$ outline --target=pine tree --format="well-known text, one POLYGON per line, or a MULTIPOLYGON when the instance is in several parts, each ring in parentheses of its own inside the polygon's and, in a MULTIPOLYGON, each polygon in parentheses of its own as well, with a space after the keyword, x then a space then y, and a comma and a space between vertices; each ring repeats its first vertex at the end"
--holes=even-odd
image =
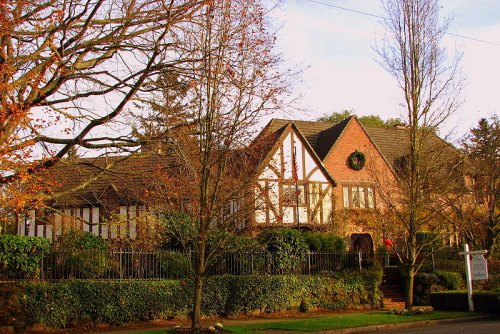
POLYGON ((471 164, 471 172, 473 176, 476 201, 486 207, 486 217, 483 218, 488 231, 486 243, 486 248, 498 248, 500 245, 493 246, 499 243, 498 237, 500 230, 499 219, 500 207, 499 205, 500 197, 500 126, 498 117, 494 116, 490 120, 483 118, 479 121, 477 127, 471 129, 470 134, 463 142, 463 148, 471 164))

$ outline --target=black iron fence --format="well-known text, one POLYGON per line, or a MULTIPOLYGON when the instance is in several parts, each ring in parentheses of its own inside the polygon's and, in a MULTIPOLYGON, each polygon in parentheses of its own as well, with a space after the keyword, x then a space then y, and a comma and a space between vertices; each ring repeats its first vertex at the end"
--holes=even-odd
POLYGON ((459 254, 460 250, 456 248, 446 248, 442 249, 424 252, 421 253, 418 260, 421 264, 420 271, 427 272, 440 271, 465 272, 465 266, 464 257, 459 254))
MULTIPOLYGON (((145 252, 125 250, 112 251, 89 249, 73 251, 52 251, 47 253, 39 254, 39 265, 29 270, 19 270, 15 264, 0 264, 0 281, 17 281, 32 280, 50 281, 80 279, 103 279, 107 280, 120 279, 173 279, 190 277, 197 255, 193 252, 186 253, 169 251, 145 252)), ((370 265, 373 261, 373 255, 359 252, 333 253, 316 252, 285 254, 279 253, 275 254, 267 252, 225 252, 211 258, 206 267, 207 276, 230 274, 235 275, 275 275, 294 274, 305 275, 350 269, 357 270, 370 265)))
MULTIPOLYGON (((417 259, 417 263, 419 267, 419 272, 448 271, 461 273, 465 275, 465 265, 464 256, 458 253, 464 251, 460 248, 444 248, 444 249, 424 251, 420 253, 417 259)), ((500 254, 487 254, 486 257, 488 264, 488 271, 490 275, 500 275, 500 254)), ((391 266, 400 266, 400 261, 396 254, 391 254, 389 258, 386 260, 385 264, 391 266)), ((400 256, 404 256, 404 254, 400 254, 400 256)))
MULTIPOLYGON (((146 252, 126 250, 109 251, 105 250, 89 249, 73 251, 54 251, 38 254, 31 254, 31 258, 36 257, 35 265, 26 266, 21 263, 8 263, 0 261, 0 282, 37 280, 50 281, 81 279, 102 279, 106 280, 121 279, 173 279, 190 277, 192 272, 192 263, 196 262, 197 253, 191 252, 186 253, 169 251, 146 252)), ((206 266, 206 276, 214 276, 227 274, 236 275, 282 275, 289 274, 308 275, 346 270, 358 270, 371 266, 374 260, 373 253, 352 252, 340 253, 308 252, 304 253, 234 252, 224 252, 212 257, 206 266)), ((442 249, 419 254, 420 272, 449 271, 464 273, 465 269, 463 256, 459 255, 460 249, 442 249)), ((489 275, 500 275, 500 262, 497 256, 487 255, 489 275)), ((384 263, 388 265, 400 265, 394 254, 384 263)))

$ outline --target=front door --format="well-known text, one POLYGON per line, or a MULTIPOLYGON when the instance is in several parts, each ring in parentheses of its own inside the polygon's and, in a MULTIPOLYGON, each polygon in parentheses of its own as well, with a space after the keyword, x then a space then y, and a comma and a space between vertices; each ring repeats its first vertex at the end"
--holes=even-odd
POLYGON ((362 233, 364 234, 352 234, 351 237, 351 243, 352 251, 360 251, 364 253, 372 254, 373 252, 373 241, 371 235, 367 233, 362 233))

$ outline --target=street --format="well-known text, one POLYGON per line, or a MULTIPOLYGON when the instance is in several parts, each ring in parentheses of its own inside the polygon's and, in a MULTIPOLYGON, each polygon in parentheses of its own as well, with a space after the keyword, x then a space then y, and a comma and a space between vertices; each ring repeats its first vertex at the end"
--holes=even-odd
POLYGON ((379 333, 396 334, 414 334, 418 333, 433 334, 453 334, 468 333, 473 334, 477 333, 484 334, 500 334, 500 319, 495 320, 489 319, 487 320, 482 320, 466 322, 447 324, 439 325, 435 325, 427 327, 398 329, 382 331, 377 332, 379 333))

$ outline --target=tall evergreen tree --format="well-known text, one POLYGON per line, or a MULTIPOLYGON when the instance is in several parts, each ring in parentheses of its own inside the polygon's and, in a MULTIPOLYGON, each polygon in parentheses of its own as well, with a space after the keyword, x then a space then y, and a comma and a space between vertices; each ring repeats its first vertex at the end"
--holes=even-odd
POLYGON ((487 231, 486 248, 496 248, 500 247, 498 237, 500 230, 499 221, 500 211, 500 126, 498 117, 495 116, 489 119, 482 118, 478 123, 477 127, 471 129, 469 136, 463 142, 463 148, 470 162, 470 166, 473 176, 476 201, 486 207, 486 214, 484 220, 487 231))

